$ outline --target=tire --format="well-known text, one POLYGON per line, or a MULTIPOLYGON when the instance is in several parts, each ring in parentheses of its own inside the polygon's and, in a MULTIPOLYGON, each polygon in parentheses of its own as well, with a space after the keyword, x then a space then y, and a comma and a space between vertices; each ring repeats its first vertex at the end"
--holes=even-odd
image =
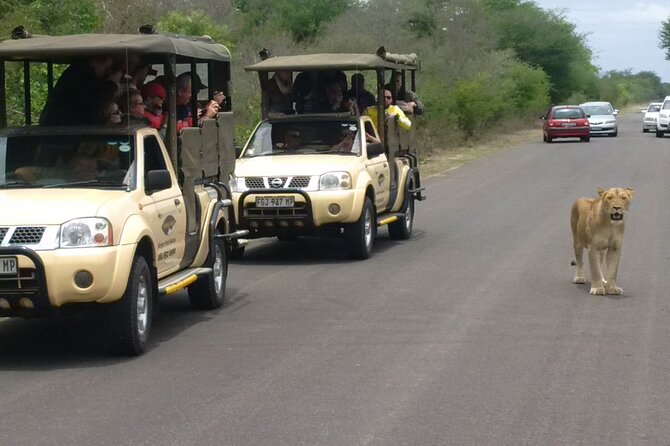
POLYGON ((212 255, 206 266, 212 268, 212 273, 199 278, 197 281, 188 287, 189 300, 192 308, 203 310, 210 310, 219 308, 225 303, 225 292, 227 280, 228 264, 228 257, 225 242, 221 239, 214 238, 212 249, 212 255))
POLYGON ((642 129, 643 133, 648 133, 649 131, 649 129, 644 128, 642 129))
POLYGON ((547 136, 544 132, 543 135, 543 142, 547 142, 547 136))
POLYGON ((154 287, 150 270, 144 257, 136 256, 133 261, 126 290, 122 298, 118 301, 110 304, 105 314, 105 330, 110 347, 114 353, 129 356, 138 356, 145 351, 150 332, 153 313, 154 297, 154 287))
POLYGON ((366 197, 362 209, 360 218, 354 223, 347 225, 344 232, 347 246, 347 251, 350 257, 354 259, 358 259, 362 260, 370 257, 374 243, 374 239, 376 234, 376 221, 373 206, 369 197, 366 197))
POLYGON ((546 142, 548 143, 552 143, 553 139, 554 138, 552 138, 548 136, 547 135, 546 142))
POLYGON ((414 197, 409 193, 410 185, 405 190, 405 198, 402 210, 405 214, 405 218, 393 222, 388 225, 388 229, 390 238, 396 240, 405 240, 411 237, 413 227, 414 209, 414 197))
POLYGON ((617 137, 618 135, 618 131, 610 135, 612 137, 617 137))
POLYGON ((663 132, 656 131, 656 137, 658 138, 662 138, 664 134, 663 132))
POLYGON ((583 142, 588 142, 590 141, 590 137, 580 137, 580 140, 583 142))

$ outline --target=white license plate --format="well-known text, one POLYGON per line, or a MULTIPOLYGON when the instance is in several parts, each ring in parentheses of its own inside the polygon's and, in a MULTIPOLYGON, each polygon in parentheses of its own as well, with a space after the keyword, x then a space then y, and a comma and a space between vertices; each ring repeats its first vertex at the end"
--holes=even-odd
POLYGON ((566 127, 572 127, 576 126, 576 123, 568 122, 567 123, 563 123, 563 126, 566 127))
POLYGON ((270 197, 256 197, 256 207, 263 208, 275 208, 290 207, 294 206, 294 197, 290 196, 272 196, 270 197))
POLYGON ((16 257, 8 257, 2 256, 4 257, 0 257, 0 276, 18 276, 18 262, 16 257))

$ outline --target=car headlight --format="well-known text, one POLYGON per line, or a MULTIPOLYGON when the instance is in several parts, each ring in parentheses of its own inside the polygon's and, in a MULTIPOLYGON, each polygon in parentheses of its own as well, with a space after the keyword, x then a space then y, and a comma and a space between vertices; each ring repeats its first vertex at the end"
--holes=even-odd
POLYGON ((607 120, 606 123, 611 124, 617 123, 616 122, 616 120, 607 120))
POLYGON ((235 177, 237 176, 231 174, 230 177, 229 182, 229 186, 231 190, 231 192, 243 192, 248 190, 248 187, 246 185, 245 178, 243 177, 235 177))
POLYGON ((345 190, 351 188, 351 176, 346 172, 330 172, 320 176, 319 183, 319 190, 345 190))
POLYGON ((660 118, 667 119, 668 117, 668 115, 664 113, 663 113, 659 115, 660 118))
POLYGON ((83 218, 72 220, 63 224, 60 231, 60 248, 96 247, 112 245, 113 241, 112 228, 110 222, 104 218, 83 218))

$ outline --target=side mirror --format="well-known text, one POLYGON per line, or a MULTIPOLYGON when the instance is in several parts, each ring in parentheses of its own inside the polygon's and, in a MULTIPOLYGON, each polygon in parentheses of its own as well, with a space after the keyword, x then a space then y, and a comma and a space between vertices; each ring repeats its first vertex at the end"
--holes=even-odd
POLYGON ((589 118, 592 116, 589 114, 587 114, 586 117, 589 118))
POLYGON ((372 158, 381 155, 385 153, 384 144, 382 143, 368 143, 367 146, 367 156, 368 158, 372 158))
POLYGON ((172 179, 168 170, 151 170, 147 172, 145 179, 145 193, 148 195, 152 195, 154 192, 169 189, 172 185, 172 179))
POLYGON ((616 109, 613 111, 613 115, 616 115, 614 116, 618 115, 619 111, 620 110, 616 109))
POLYGON ((243 148, 242 146, 235 146, 235 157, 238 158, 239 158, 242 152, 243 148))

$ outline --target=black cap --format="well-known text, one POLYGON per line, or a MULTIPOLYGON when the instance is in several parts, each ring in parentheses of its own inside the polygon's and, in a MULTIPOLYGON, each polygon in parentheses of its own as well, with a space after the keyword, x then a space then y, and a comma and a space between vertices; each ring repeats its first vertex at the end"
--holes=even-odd
POLYGON ((196 73, 192 73, 192 89, 194 90, 198 90, 208 89, 207 85, 203 84, 198 74, 196 73))

